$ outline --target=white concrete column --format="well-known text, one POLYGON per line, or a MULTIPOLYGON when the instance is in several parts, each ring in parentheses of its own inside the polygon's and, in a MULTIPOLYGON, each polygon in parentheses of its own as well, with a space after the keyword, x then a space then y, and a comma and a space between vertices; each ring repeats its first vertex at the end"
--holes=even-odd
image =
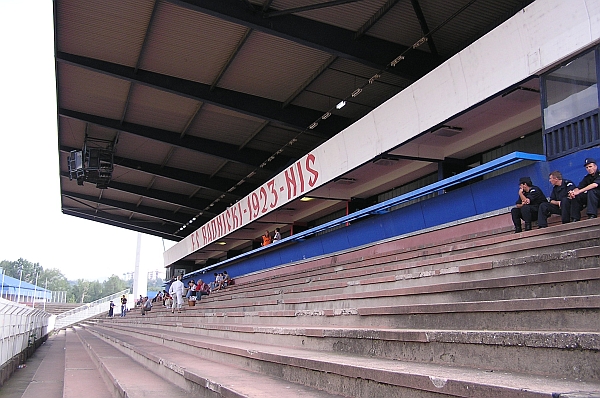
MULTIPOLYGON (((147 273, 140 260, 141 258, 141 243, 142 237, 141 233, 138 233, 137 239, 136 256, 134 273, 133 280, 133 299, 130 305, 130 308, 134 306, 136 300, 138 299, 141 294, 143 297, 147 296, 147 273)), ((129 305, 129 299, 128 302, 129 305)))

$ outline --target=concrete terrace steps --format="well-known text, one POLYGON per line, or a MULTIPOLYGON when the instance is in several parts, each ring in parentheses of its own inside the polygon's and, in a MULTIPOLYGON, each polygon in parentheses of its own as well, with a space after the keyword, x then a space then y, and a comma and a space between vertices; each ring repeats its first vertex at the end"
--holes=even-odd
MULTIPOLYGON (((564 267, 553 267, 557 270, 568 269, 569 265, 565 264, 570 260, 577 259, 592 258, 591 265, 595 264, 593 258, 600 255, 600 246, 596 246, 573 250, 557 250, 554 246, 551 253, 544 247, 542 253, 523 257, 519 256, 503 260, 493 260, 483 259, 474 263, 463 265, 460 261, 454 262, 442 259, 435 262, 429 262, 427 268, 418 267, 404 268, 402 264, 392 265, 385 271, 371 273, 367 272, 344 274, 333 271, 328 275, 320 277, 320 284, 312 278, 298 281, 294 284, 287 287, 271 288, 267 287, 261 291, 256 291, 251 294, 240 294, 223 295, 211 303, 209 299, 203 298, 202 304, 217 306, 222 302, 249 298, 255 299, 262 297, 308 291, 315 292, 321 290, 333 291, 332 289, 384 284, 388 282, 410 281, 437 276, 468 273, 478 271, 497 269, 498 270, 507 271, 516 266, 523 266, 529 264, 535 265, 543 263, 551 269, 552 263, 563 262, 564 267)), ((506 272, 497 276, 513 276, 506 272)), ((516 254, 521 254, 517 250, 516 254)))
MULTIPOLYGON (((309 310, 281 310, 275 309, 270 311, 220 312, 204 313, 187 310, 182 314, 171 315, 171 313, 157 311, 145 320, 133 316, 113 321, 135 324, 139 327, 144 327, 148 321, 160 325, 173 326, 184 325, 189 322, 196 323, 200 327, 228 324, 234 322, 239 325, 247 325, 260 322, 271 327, 289 326, 302 327, 320 327, 324 326, 377 328, 406 328, 475 330, 502 330, 508 327, 516 331, 545 331, 552 330, 570 332, 584 332, 600 330, 600 319, 597 315, 600 307, 600 295, 542 298, 510 299, 490 301, 467 301, 456 303, 441 303, 394 305, 371 307, 359 307, 335 310, 331 309, 309 310)), ((101 320, 97 322, 112 322, 108 320, 101 320)))
MULTIPOLYGON (((597 266, 600 246, 570 251, 567 260, 553 253, 514 259, 499 265, 500 268, 513 268, 521 270, 517 275, 491 275, 488 267, 478 269, 469 266, 468 279, 464 273, 453 270, 456 280, 447 280, 450 271, 416 276, 407 281, 403 280, 396 283, 411 282, 416 278, 425 282, 398 287, 391 283, 378 282, 377 289, 369 291, 315 295, 311 293, 301 298, 290 298, 286 295, 281 295, 274 300, 248 298, 234 304, 198 302, 196 307, 185 307, 187 319, 191 316, 202 317, 198 321, 206 324, 231 322, 234 318, 238 323, 254 323, 259 319, 272 325, 287 324, 317 326, 333 322, 340 326, 357 325, 385 327, 394 318, 392 325, 400 327, 413 327, 402 318, 409 318, 413 324, 418 323, 419 327, 428 327, 426 320, 431 319, 432 328, 439 328, 439 319, 445 315, 449 320, 447 328, 461 328, 461 322, 468 328, 479 328, 472 319, 486 312, 484 327, 501 330, 504 318, 512 320, 511 328, 521 329, 520 322, 525 330, 538 327, 530 321, 543 316, 557 321, 551 326, 561 325, 562 330, 585 331, 600 329, 600 325, 592 314, 600 307, 596 293, 600 292, 600 270, 597 266), (559 317, 568 313, 568 317, 558 322, 559 317), (390 288, 380 288, 388 284, 390 288)), ((161 309, 156 307, 147 317, 161 316, 161 309)), ((168 318, 158 319, 159 323, 170 322, 174 318, 168 318)), ((128 317, 140 316, 133 312, 128 317)), ((366 282, 365 287, 376 285, 366 282)))
MULTIPOLYGON (((320 398, 333 398, 339 396, 278 378, 242 369, 230 363, 220 363, 212 361, 208 358, 202 358, 197 355, 192 346, 187 346, 180 350, 160 341, 156 343, 138 338, 135 334, 129 335, 117 331, 94 327, 87 327, 85 334, 81 333, 82 338, 86 343, 101 340, 121 356, 126 355, 136 361, 136 366, 141 366, 154 372, 157 379, 167 379, 176 384, 184 387, 188 394, 192 393, 208 397, 256 398, 265 397, 305 398, 309 397, 320 398)), ((167 391, 164 395, 159 393, 158 396, 176 396, 167 391)), ((148 386, 146 391, 152 391, 152 396, 156 390, 148 386)))
POLYGON ((461 266, 463 271, 470 265, 475 268, 490 265, 494 262, 507 261, 515 257, 515 252, 520 257, 546 250, 556 251, 555 247, 561 247, 562 251, 571 250, 600 243, 600 224, 594 220, 589 220, 596 223, 579 222, 577 226, 568 224, 542 230, 528 232, 529 238, 514 239, 514 235, 505 235, 487 239, 481 239, 479 243, 457 244, 454 239, 450 247, 442 245, 424 250, 416 249, 412 252, 380 254, 373 258, 359 257, 340 264, 339 262, 319 265, 311 268, 294 271, 294 267, 290 267, 290 271, 260 282, 256 281, 249 285, 237 284, 203 299, 203 303, 214 301, 229 300, 239 297, 259 297, 270 287, 275 293, 310 283, 312 289, 319 289, 319 284, 324 284, 323 289, 332 289, 332 285, 327 283, 345 278, 376 275, 386 278, 396 278, 402 273, 415 273, 420 269, 429 270, 441 265, 448 269, 452 263, 461 266), (470 248, 467 252, 458 249, 470 248))
MULTIPOLYGON (((243 286, 254 286, 258 284, 253 282, 266 282, 291 274, 299 274, 316 270, 323 267, 327 268, 332 265, 345 266, 359 262, 363 266, 370 266, 389 261, 387 257, 396 256, 393 261, 428 256, 441 256, 447 253, 454 253, 460 250, 473 249, 484 246, 490 247, 517 239, 521 242, 538 239, 539 235, 549 236, 548 234, 564 235, 570 231, 574 231, 600 225, 600 220, 587 220, 582 222, 556 226, 547 229, 528 231, 516 235, 506 228, 484 228, 480 225, 477 233, 464 233, 467 224, 447 228, 431 232, 423 232, 409 237, 396 239, 347 251, 342 253, 315 259, 301 261, 275 269, 271 269, 248 276, 242 277, 239 285, 231 286, 232 290, 236 290, 243 286)), ((499 216, 491 219, 479 220, 471 224, 480 223, 484 221, 488 223, 500 222, 497 218, 507 216, 499 216)))
MULTIPOLYGON (((275 327, 258 324, 245 325, 233 324, 205 325, 197 323, 193 320, 188 322, 183 321, 171 324, 147 325, 143 333, 154 334, 158 331, 164 335, 165 330, 174 331, 182 331, 186 333, 218 338, 222 338, 223 332, 234 333, 240 336, 250 336, 251 339, 240 338, 236 340, 254 341, 253 335, 259 335, 258 339, 264 341, 264 335, 290 336, 321 338, 333 337, 334 338, 395 341, 400 342, 451 342, 473 344, 483 343, 492 345, 552 348, 572 348, 576 347, 592 350, 600 350, 600 331, 567 333, 558 331, 515 331, 485 330, 451 330, 371 328, 279 326, 275 327)), ((137 323, 128 324, 121 322, 116 325, 88 324, 84 325, 132 331, 139 331, 137 323)))
MULTIPOLYGON (((187 398, 189 393, 182 388, 162 378, 158 377, 149 370, 101 339, 80 328, 75 328, 76 332, 95 364, 106 384, 103 390, 98 390, 96 397, 106 397, 109 392, 111 396, 132 398, 154 396, 166 396, 176 398, 187 398)), ((79 395, 71 395, 75 397, 89 396, 86 389, 79 391, 79 395)))
MULTIPOLYGON (((64 373, 63 369, 65 362, 65 352, 66 336, 65 332, 60 332, 55 335, 47 339, 43 346, 39 348, 43 357, 39 363, 32 378, 28 380, 28 384, 22 394, 22 398, 63 398, 63 377, 64 373)), ((16 395, 19 391, 15 389, 12 393, 16 395)), ((13 375, 12 377, 20 378, 20 375, 13 375)), ((8 391, 8 396, 11 396, 12 391, 8 391)), ((12 380, 7 381, 12 383, 12 380)), ((1 397, 5 394, 0 394, 1 397)))
MULTIPOLYGON (((238 365, 254 371, 274 374, 322 388, 330 393, 356 397, 398 396, 403 393, 411 397, 453 396, 462 397, 555 397, 562 393, 572 392, 600 394, 600 384, 565 380, 514 373, 493 371, 470 368, 365 356, 349 355, 345 353, 317 351, 279 345, 275 346, 243 341, 202 337, 197 335, 172 331, 154 333, 147 331, 116 329, 95 326, 90 328, 96 334, 123 346, 135 347, 141 356, 147 348, 147 342, 156 342, 184 352, 192 351, 199 358, 233 366, 238 365)), ((155 355, 148 351, 147 356, 155 355)), ((186 364, 177 365, 185 368, 186 364)))
POLYGON ((239 317, 255 314, 262 316, 312 316, 321 314, 328 316, 359 314, 377 315, 377 308, 398 308, 415 307, 415 311, 419 308, 427 308, 440 313, 440 305, 453 306, 455 311, 460 311, 461 305, 465 308, 481 303, 482 308, 492 308, 491 303, 496 303, 496 311, 516 311, 510 306, 520 302, 517 308, 522 308, 529 298, 534 297, 539 300, 558 298, 560 302, 570 298, 574 301, 578 297, 589 297, 600 290, 600 267, 592 269, 574 270, 501 278, 483 279, 462 282, 434 283, 417 287, 395 288, 367 292, 313 296, 309 295, 298 299, 289 299, 283 298, 277 302, 248 303, 204 309, 202 312, 192 309, 186 311, 203 313, 208 317, 220 316, 239 317))
MULTIPOLYGON (((63 382, 64 384, 62 398, 79 398, 84 396, 87 398, 102 398, 115 395, 111 394, 106 385, 98 368, 85 349, 73 328, 68 328, 60 332, 66 334, 64 374, 63 382)), ((42 396, 47 397, 47 395, 42 396)))
POLYGON ((317 351, 334 352, 365 357, 394 359, 410 362, 477 368, 489 371, 506 371, 535 374, 544 376, 592 381, 600 381, 600 368, 597 363, 600 349, 600 332, 513 331, 509 330, 441 330, 374 328, 314 327, 288 326, 269 327, 261 324, 241 325, 236 324, 204 325, 200 323, 183 321, 172 324, 167 323, 157 327, 149 326, 139 333, 139 325, 131 324, 105 325, 111 329, 160 338, 179 332, 185 333, 187 339, 227 342, 233 340, 253 344, 263 344, 267 342, 272 345, 317 351), (561 360, 554 360, 558 355, 561 360))
POLYGON ((205 391, 208 396, 238 396, 237 381, 253 386, 256 396, 289 396, 290 385, 308 389, 307 397, 323 394, 363 398, 397 396, 420 398, 447 397, 499 398, 564 397, 600 397, 600 222, 595 219, 516 234, 483 226, 473 233, 461 225, 463 233, 428 232, 407 242, 376 245, 340 255, 294 264, 236 279, 236 284, 201 300, 193 307, 185 306, 182 314, 173 314, 160 305, 143 317, 137 309, 123 318, 98 318, 81 325, 166 380, 185 386, 186 391, 205 391), (273 394, 261 377, 268 377, 286 385, 273 394))
POLYGON ((477 296, 479 300, 490 300, 514 298, 528 298, 532 293, 532 286, 536 286, 536 297, 551 297, 556 294, 557 283, 562 286, 561 296, 592 294, 600 282, 600 269, 598 265, 600 246, 574 250, 550 252, 545 252, 538 255, 460 266, 441 262, 440 265, 449 267, 423 271, 410 274, 391 274, 384 277, 379 275, 361 278, 351 278, 339 276, 340 280, 314 286, 312 282, 305 282, 293 287, 276 290, 266 288, 262 292, 258 291, 249 296, 243 295, 233 295, 212 301, 201 299, 191 311, 267 311, 276 308, 315 309, 315 303, 330 302, 333 309, 376 305, 385 307, 392 298, 396 304, 409 301, 413 303, 470 301, 468 291, 477 296), (454 295, 440 300, 440 295, 454 295), (587 288, 579 283, 586 280, 587 288), (519 292, 523 287, 528 290, 519 292), (457 296, 460 292, 463 298, 457 296))
POLYGON ((35 308, 44 308, 46 312, 56 315, 58 315, 82 306, 82 304, 78 303, 45 303, 45 305, 37 303, 35 308))

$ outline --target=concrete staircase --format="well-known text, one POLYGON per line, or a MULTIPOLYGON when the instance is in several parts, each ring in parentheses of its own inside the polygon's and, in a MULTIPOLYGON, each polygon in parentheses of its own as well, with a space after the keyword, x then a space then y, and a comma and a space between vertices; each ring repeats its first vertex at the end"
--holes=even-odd
MULTIPOLYGON (((61 314, 68 311, 75 309, 83 305, 84 304, 78 303, 46 303, 44 307, 45 311, 52 314, 57 315, 61 314)), ((36 308, 40 308, 43 306, 39 304, 36 308)))
POLYGON ((362 248, 342 254, 236 278, 236 284, 204 298, 178 315, 158 306, 145 316, 133 311, 124 318, 99 318, 67 331, 65 394, 71 389, 66 382, 88 385, 101 379, 105 396, 141 396, 145 393, 192 394, 202 397, 408 397, 583 398, 600 397, 600 220, 588 220, 514 235, 502 218, 477 221, 469 226, 457 226, 362 248), (68 359, 70 343, 87 351, 79 364, 68 359))

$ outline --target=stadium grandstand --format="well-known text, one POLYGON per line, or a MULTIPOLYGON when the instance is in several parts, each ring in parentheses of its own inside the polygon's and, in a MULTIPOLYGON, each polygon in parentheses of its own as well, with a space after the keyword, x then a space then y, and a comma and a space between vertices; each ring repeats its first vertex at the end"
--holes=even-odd
POLYGON ((585 175, 589 159, 600 159, 599 91, 596 84, 600 75, 600 3, 596 0, 218 0, 141 0, 90 2, 54 0, 55 42, 62 213, 176 241, 164 254, 165 278, 213 282, 215 273, 226 271, 236 282, 197 300, 187 300, 179 313, 157 302, 147 314, 133 308, 126 316, 107 318, 105 313, 57 329, 40 349, 33 379, 54 381, 27 385, 32 395, 42 388, 46 397, 106 396, 299 397, 412 397, 600 398, 600 220, 588 208, 573 216, 581 221, 562 224, 559 216, 550 216, 548 226, 515 233, 511 216, 522 177, 528 177, 550 197, 549 174, 556 170, 577 184, 585 175), (262 236, 278 229, 282 238, 264 246, 262 236))

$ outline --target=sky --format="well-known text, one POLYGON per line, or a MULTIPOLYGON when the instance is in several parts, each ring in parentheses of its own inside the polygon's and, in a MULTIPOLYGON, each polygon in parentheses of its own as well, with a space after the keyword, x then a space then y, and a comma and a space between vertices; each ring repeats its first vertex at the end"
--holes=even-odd
MULTIPOLYGON (((15 261, 22 258, 33 263, 38 263, 45 269, 57 268, 70 280, 82 279, 103 281, 112 275, 122 276, 135 270, 137 239, 137 232, 61 214, 58 150, 55 71, 54 58, 53 5, 52 0, 0 0, 0 260, 15 261)), ((139 269, 148 272, 158 270, 164 279, 163 252, 175 243, 142 234, 139 269)))

